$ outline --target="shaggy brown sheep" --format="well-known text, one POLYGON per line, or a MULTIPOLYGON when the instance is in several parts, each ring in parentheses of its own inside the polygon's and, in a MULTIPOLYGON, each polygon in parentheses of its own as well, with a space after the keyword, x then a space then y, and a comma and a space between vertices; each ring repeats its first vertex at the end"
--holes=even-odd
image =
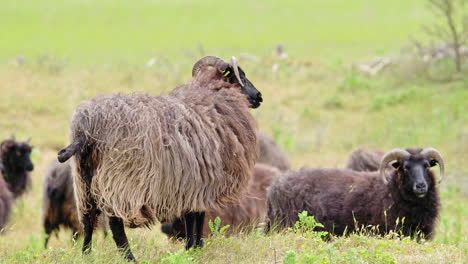
POLYGON ((2 174, 0 170, 0 233, 2 233, 3 232, 10 215, 12 203, 13 201, 13 195, 9 189, 8 188, 7 184, 4 179, 2 174))
POLYGON ((32 148, 29 144, 30 138, 24 142, 18 142, 13 135, 11 138, 3 141, 0 145, 0 162, 3 166, 4 171, 3 176, 15 198, 19 197, 28 190, 31 184, 30 173, 34 168, 34 166, 30 158, 32 148))
POLYGON ((259 148, 259 155, 257 159, 257 163, 261 163, 276 167, 282 171, 286 171, 290 169, 290 164, 285 154, 281 149, 272 139, 261 132, 257 131, 258 144, 259 148))
POLYGON ((262 101, 262 96, 245 76, 234 57, 229 64, 214 56, 208 56, 199 60, 194 66, 192 72, 193 79, 191 83, 175 89, 166 96, 151 96, 143 94, 100 96, 82 102, 75 111, 70 122, 70 145, 58 153, 58 158, 62 163, 75 154, 76 172, 73 177, 80 219, 84 226, 83 253, 89 252, 93 230, 98 214, 102 212, 109 217, 109 224, 118 248, 125 252, 127 260, 134 260, 124 229, 124 225, 135 227, 148 225, 156 220, 164 222, 184 216, 188 236, 186 248, 203 246, 202 238, 205 210, 236 203, 245 191, 257 156, 256 145, 255 122, 248 108, 257 108, 262 101))
POLYGON ((347 161, 345 167, 346 169, 350 169, 356 171, 378 171, 381 159, 385 153, 379 150, 367 150, 363 148, 359 148, 354 150, 350 153, 347 161))
POLYGON ((444 173, 444 162, 438 151, 432 148, 424 149, 395 149, 384 155, 379 167, 379 172, 358 172, 350 170, 330 169, 304 169, 278 177, 271 185, 267 196, 268 210, 268 222, 267 227, 277 227, 281 228, 294 225, 298 218, 298 213, 306 211, 324 225, 325 230, 334 234, 341 235, 346 230, 351 233, 357 227, 372 225, 377 226, 380 233, 384 234, 390 230, 401 231, 406 237, 419 231, 429 239, 433 236, 435 222, 438 216, 440 202, 436 179, 430 168, 439 163, 441 180, 444 173), (390 176, 390 183, 386 177, 387 165, 393 161, 397 161, 392 164, 394 169, 390 176))
MULTIPOLYGON (((272 182, 281 172, 277 169, 265 164, 261 164, 257 163, 254 168, 253 177, 248 186, 248 191, 241 201, 239 205, 232 206, 208 211, 204 223, 204 238, 211 231, 208 224, 210 220, 214 221, 215 218, 219 216, 221 220, 221 226, 229 225, 230 226, 226 231, 226 235, 242 231, 249 231, 258 224, 263 221, 266 214, 266 191, 272 182)), ((162 232, 171 237, 185 239, 186 237, 184 222, 182 218, 178 218, 170 224, 163 224, 161 227, 162 232)))
MULTIPOLYGON (((44 247, 47 247, 50 236, 53 232, 58 232, 62 228, 70 228, 73 232, 73 237, 75 238, 83 232, 79 222, 73 188, 72 172, 70 162, 60 163, 56 160, 53 160, 50 165, 43 178, 43 202, 42 213, 43 225, 46 235, 44 247)), ((98 223, 106 234, 106 218, 102 215, 99 219, 98 223)))

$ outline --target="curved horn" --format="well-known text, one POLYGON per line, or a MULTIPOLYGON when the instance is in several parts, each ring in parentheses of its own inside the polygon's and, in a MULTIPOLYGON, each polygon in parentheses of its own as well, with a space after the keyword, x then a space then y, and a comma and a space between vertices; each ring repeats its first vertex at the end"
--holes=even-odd
POLYGON ((386 168, 389 162, 410 156, 410 154, 408 151, 401 149, 393 149, 385 154, 382 158, 380 165, 379 172, 381 176, 384 183, 385 184, 389 183, 388 182, 385 174, 386 168))
POLYGON ((230 65, 234 72, 237 79, 242 87, 244 87, 244 85, 240 77, 240 76, 237 63, 237 59, 233 56, 231 58, 230 65))
POLYGON ((216 65, 216 63, 223 60, 218 57, 214 56, 206 56, 202 58, 195 63, 192 69, 192 77, 196 76, 200 70, 203 66, 212 66, 216 65))
POLYGON ((31 140, 31 136, 30 136, 26 139, 25 143, 29 144, 30 140, 31 140))
POLYGON ((444 174, 444 161, 441 155, 436 149, 432 148, 426 148, 421 151, 421 155, 426 156, 436 161, 439 165, 440 170, 440 174, 438 183, 440 184, 443 178, 444 174))
POLYGON ((12 140, 16 140, 15 135, 13 133, 10 138, 12 140))

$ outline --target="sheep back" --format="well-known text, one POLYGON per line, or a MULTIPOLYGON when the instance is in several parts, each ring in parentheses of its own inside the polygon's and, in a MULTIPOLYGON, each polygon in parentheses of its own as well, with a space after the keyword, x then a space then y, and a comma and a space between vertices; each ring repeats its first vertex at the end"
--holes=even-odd
POLYGON ((84 133, 93 149, 94 173, 88 194, 85 181, 76 173, 80 168, 74 170, 74 184, 80 212, 83 213, 90 207, 86 202, 90 196, 96 200, 98 208, 106 214, 122 218, 127 226, 140 226, 157 219, 162 222, 169 221, 180 216, 187 211, 203 211, 236 203, 245 190, 256 159, 256 145, 255 122, 249 111, 247 98, 239 92, 229 88, 211 89, 194 85, 177 89, 167 96, 150 96, 143 94, 99 96, 81 103, 73 114, 71 122, 71 140, 84 133))
POLYGON ((357 171, 377 171, 379 168, 381 159, 385 153, 379 150, 367 150, 363 148, 359 148, 352 151, 349 155, 348 159, 346 163, 345 168, 357 171))
POLYGON ((281 171, 285 171, 290 169, 290 164, 287 157, 280 147, 269 137, 261 132, 257 131, 259 154, 257 161, 257 163, 262 163, 270 165, 276 167, 281 171))

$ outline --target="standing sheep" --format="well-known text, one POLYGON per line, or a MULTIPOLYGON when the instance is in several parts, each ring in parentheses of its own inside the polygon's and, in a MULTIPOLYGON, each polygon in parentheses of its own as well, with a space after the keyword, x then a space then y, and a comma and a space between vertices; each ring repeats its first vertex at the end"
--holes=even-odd
POLYGON ((272 184, 267 195, 269 227, 281 227, 293 226, 298 219, 298 213, 306 211, 324 225, 324 230, 341 236, 345 231, 352 232, 359 226, 379 226, 378 230, 382 235, 391 230, 396 231, 402 231, 403 235, 410 236, 419 231, 429 239, 434 235, 434 225, 439 213, 440 202, 436 179, 430 168, 438 164, 440 168, 440 182, 444 173, 444 162, 438 151, 432 148, 424 149, 395 149, 385 154, 379 166, 379 172, 358 172, 350 170, 328 169, 304 169, 279 177, 272 184), (388 183, 386 175, 387 166, 391 161, 394 168, 388 183), (400 218, 400 226, 396 220, 400 218))
POLYGON ((98 213, 102 212, 109 217, 109 224, 118 248, 122 250, 128 260, 134 260, 124 229, 124 225, 132 227, 145 226, 157 220, 165 222, 184 216, 188 237, 185 248, 203 247, 202 238, 205 210, 236 203, 245 190, 256 159, 256 145, 255 122, 248 107, 257 108, 262 101, 262 96, 245 76, 234 57, 229 64, 214 56, 207 56, 195 63, 192 72, 192 83, 177 88, 165 96, 151 96, 142 94, 99 96, 83 102, 76 109, 70 122, 70 145, 58 153, 59 162, 63 162, 75 155, 73 177, 80 219, 84 226, 83 253, 89 252, 92 236, 98 213))
POLYGON ((367 150, 363 148, 359 148, 354 150, 350 153, 347 161, 345 167, 346 169, 350 169, 356 171, 378 171, 381 159, 385 153, 379 150, 367 150))
POLYGON ((256 163, 262 163, 270 165, 276 167, 282 171, 286 171, 290 169, 290 164, 285 154, 281 149, 272 139, 261 132, 257 131, 258 144, 259 148, 259 155, 256 163))
MULTIPOLYGON (((204 238, 210 230, 209 225, 209 220, 214 221, 215 217, 220 217, 221 222, 221 226, 229 225, 230 226, 227 230, 227 235, 241 231, 248 231, 264 220, 266 213, 266 190, 274 179, 280 174, 279 170, 268 165, 257 163, 254 168, 252 177, 253 177, 249 184, 247 192, 239 204, 225 208, 222 208, 208 211, 204 223, 204 230, 209 230, 204 232, 204 238)), ((186 239, 186 236, 184 222, 182 218, 178 218, 170 224, 163 224, 161 227, 162 232, 171 237, 186 239)))
POLYGON ((3 141, 0 145, 0 162, 3 166, 4 171, 3 176, 15 198, 19 197, 26 191, 27 191, 31 184, 30 173, 34 168, 34 166, 30 158, 32 148, 29 144, 30 138, 24 142, 18 142, 13 135, 11 138, 3 141))
MULTIPOLYGON (((46 235, 44 247, 47 247, 50 236, 53 232, 58 232, 62 228, 68 228, 72 230, 74 239, 83 232, 78 217, 78 212, 76 206, 76 201, 74 196, 72 174, 70 162, 60 163, 56 160, 51 162, 51 163, 43 178, 43 198, 42 215, 43 225, 46 235)), ((106 218, 102 215, 98 221, 106 236, 106 218)))
MULTIPOLYGON (((3 233, 5 227, 10 215, 12 202, 13 200, 13 195, 9 189, 8 188, 7 184, 4 179, 1 170, 0 173, 0 233, 3 233)), ((0 166, 1 168, 1 163, 0 166)))

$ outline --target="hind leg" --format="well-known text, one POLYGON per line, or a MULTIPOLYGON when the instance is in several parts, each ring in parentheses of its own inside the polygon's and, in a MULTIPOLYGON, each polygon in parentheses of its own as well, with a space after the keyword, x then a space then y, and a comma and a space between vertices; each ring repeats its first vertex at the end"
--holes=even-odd
POLYGON ((45 239, 44 244, 44 248, 47 248, 48 242, 50 237, 53 230, 53 228, 51 224, 47 221, 44 223, 45 239))
POLYGON ((113 238, 118 248, 124 253, 125 257, 128 261, 135 261, 135 259, 129 246, 127 237, 125 233, 124 225, 122 219, 118 217, 109 217, 109 223, 113 236, 113 238))
POLYGON ((84 240, 82 250, 83 254, 88 254, 91 250, 92 242, 92 238, 96 216, 96 212, 95 203, 92 208, 90 208, 88 212, 84 213, 82 217, 84 229, 84 240))

